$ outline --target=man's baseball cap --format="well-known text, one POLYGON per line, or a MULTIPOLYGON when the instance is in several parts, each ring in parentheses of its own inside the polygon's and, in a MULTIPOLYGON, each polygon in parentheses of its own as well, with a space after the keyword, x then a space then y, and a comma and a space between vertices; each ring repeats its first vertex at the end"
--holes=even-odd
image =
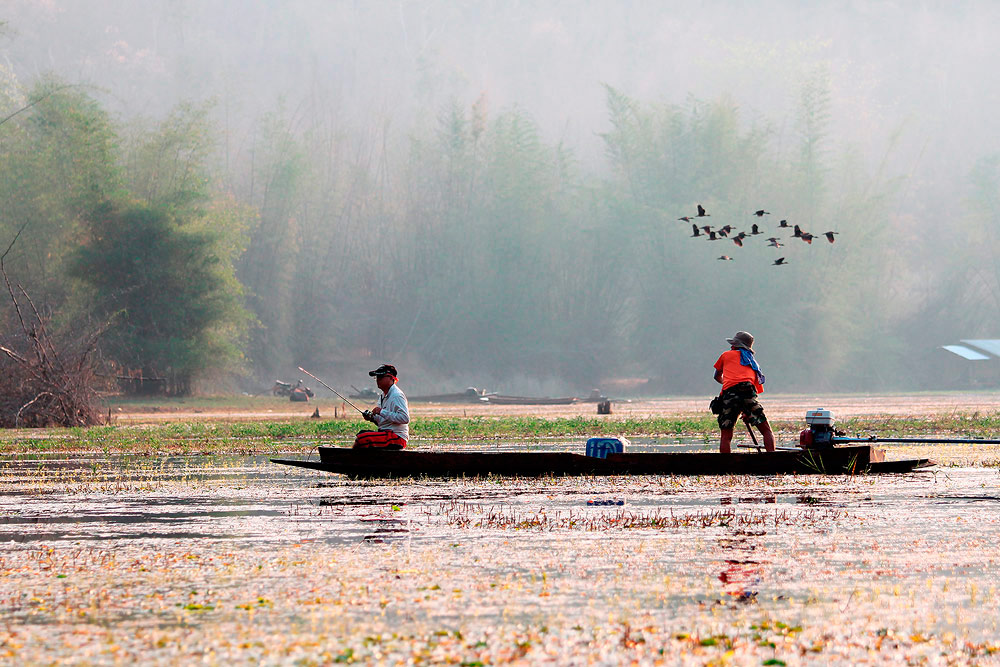
POLYGON ((390 364, 383 364, 376 369, 369 372, 369 375, 375 377, 380 377, 388 375, 395 377, 398 377, 396 367, 390 364))

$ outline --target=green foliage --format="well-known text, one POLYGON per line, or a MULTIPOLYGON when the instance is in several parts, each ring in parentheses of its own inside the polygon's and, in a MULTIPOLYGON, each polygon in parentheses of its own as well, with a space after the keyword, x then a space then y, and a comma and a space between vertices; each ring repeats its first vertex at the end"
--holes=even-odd
POLYGON ((128 189, 132 195, 151 205, 182 209, 196 208, 204 205, 209 198, 211 178, 208 162, 215 146, 215 130, 207 119, 208 107, 199 107, 188 104, 180 104, 157 127, 150 127, 145 123, 137 123, 133 128, 133 138, 124 158, 128 189))
MULTIPOLYGON (((887 246, 895 182, 879 168, 872 174, 863 152, 840 142, 832 123, 833 87, 828 65, 787 64, 778 84, 793 102, 785 121, 747 113, 728 95, 663 102, 638 99, 606 85, 605 172, 582 172, 572 148, 550 141, 533 117, 516 106, 491 113, 486 93, 470 104, 457 101, 403 126, 409 145, 394 143, 396 118, 373 116, 358 124, 331 111, 278 110, 247 122, 246 144, 237 148, 227 134, 225 174, 210 105, 182 104, 160 122, 134 121, 119 133, 98 105, 78 89, 47 81, 25 94, 12 76, 0 76, 0 113, 38 102, 0 127, 0 231, 11 232, 28 219, 30 233, 11 259, 62 315, 118 315, 105 350, 124 367, 171 376, 182 390, 194 376, 237 365, 246 354, 258 379, 278 376, 294 365, 353 368, 369 356, 465 384, 561 379, 575 394, 618 377, 650 378, 650 391, 712 392, 710 367, 726 335, 742 327, 756 332, 767 372, 779 387, 883 386, 905 368, 900 324, 913 314, 905 287, 881 287, 899 268, 887 246), (689 239, 691 225, 677 221, 700 204, 709 209, 711 224, 749 228, 750 212, 762 206, 818 235, 831 229, 842 233, 834 247, 819 237, 811 247, 786 238, 789 265, 776 270, 759 237, 744 248, 689 239), (87 288, 76 301, 67 272, 87 288), (717 263, 719 254, 737 254, 740 263, 717 263), (221 181, 232 185, 231 194, 215 190, 221 181)), ((974 285, 970 298, 1000 312, 1000 277, 972 267, 989 264, 989 242, 979 254, 967 252, 957 264, 949 294, 961 293, 961 279, 974 285)), ((978 174, 969 228, 991 230, 990 171, 985 162, 978 174)), ((746 67, 781 56, 769 48, 750 47, 732 55, 746 67)))
POLYGON ((808 210, 816 210, 821 205, 826 189, 825 177, 826 169, 825 159, 827 152, 826 141, 828 137, 831 118, 830 109, 831 99, 829 73, 824 67, 819 67, 806 78, 800 89, 800 103, 797 120, 800 137, 799 158, 794 171, 798 187, 805 199, 805 205, 808 210))
POLYGON ((123 140, 104 111, 82 88, 44 80, 23 96, 8 87, 9 106, 27 109, 0 127, 0 229, 8 235, 26 221, 29 226, 6 264, 37 301, 56 313, 59 325, 73 328, 112 319, 101 344, 106 358, 121 368, 169 378, 174 392, 186 392, 197 375, 240 368, 247 320, 241 305, 242 287, 234 275, 233 264, 243 251, 249 210, 231 198, 212 192, 209 162, 214 134, 204 108, 182 105, 158 126, 136 122, 123 140))
POLYGON ((35 300, 60 312, 71 293, 64 275, 64 261, 76 246, 82 215, 105 197, 114 196, 119 190, 116 138, 107 113, 79 87, 72 87, 55 80, 44 80, 23 93, 14 80, 8 80, 0 111, 26 109, 0 126, 0 234, 9 241, 23 224, 29 224, 5 263, 12 276, 30 292, 35 300))
MULTIPOLYGON (((886 206, 893 184, 865 177, 865 166, 848 147, 837 155, 829 143, 830 101, 828 74, 821 67, 803 80, 798 118, 801 148, 788 159, 778 152, 768 124, 748 124, 734 103, 723 97, 712 102, 690 101, 685 108, 640 103, 609 87, 607 91, 612 130, 603 136, 615 173, 606 199, 614 203, 603 226, 624 232, 606 239, 604 248, 613 252, 616 246, 631 259, 631 275, 622 274, 617 292, 632 294, 635 326, 629 334, 629 348, 658 352, 643 364, 662 389, 686 391, 693 386, 704 386, 716 350, 705 350, 700 340, 711 335, 721 345, 725 333, 744 327, 756 331, 768 366, 789 385, 798 382, 828 388, 856 385, 859 369, 886 368, 887 337, 875 335, 893 318, 892 294, 865 288, 890 269, 880 248, 885 238, 886 206), (759 236, 737 249, 725 239, 715 243, 689 239, 690 225, 677 222, 679 215, 691 215, 699 202, 711 213, 701 224, 730 225, 749 232, 752 211, 763 207, 818 236, 811 246, 779 233, 787 247, 778 252, 764 248, 759 236), (830 246, 821 235, 827 230, 840 231, 841 245, 830 246), (740 265, 721 266, 714 259, 721 254, 735 255, 740 265), (781 254, 790 258, 790 265, 776 270, 770 263, 781 254), (706 356, 698 367, 687 361, 697 349, 706 356), (801 354, 810 347, 824 350, 822 354, 801 354), (849 238, 850 254, 839 250, 849 238)), ((777 219, 764 218, 761 226, 773 235, 777 219)), ((862 379, 869 387, 885 379, 871 375, 862 379)))
POLYGON ((1000 314, 1000 269, 995 260, 1000 249, 1000 155, 993 154, 980 158, 974 166, 970 174, 971 192, 968 203, 969 213, 963 231, 970 237, 977 239, 977 243, 969 249, 971 257, 965 262, 956 262, 956 268, 969 286, 962 303, 977 320, 968 324, 984 332, 992 331, 991 326, 1000 314), (983 320, 992 324, 983 327, 983 320))
POLYGON ((269 376, 278 365, 291 363, 296 345, 295 305, 299 300, 297 296, 297 280, 303 249, 300 243, 302 229, 297 215, 306 207, 307 192, 305 186, 307 162, 301 144, 288 128, 286 120, 279 112, 266 117, 261 124, 256 157, 249 178, 248 189, 240 193, 241 199, 256 208, 259 214, 250 230, 247 248, 237 265, 239 278, 247 290, 249 307, 262 326, 252 329, 248 352, 269 376))
POLYGON ((196 375, 231 367, 240 361, 239 329, 244 317, 237 284, 231 279, 232 269, 218 231, 199 227, 166 207, 137 204, 128 205, 106 202, 96 208, 88 219, 89 234, 85 243, 75 254, 68 273, 94 290, 96 311, 116 318, 104 341, 105 353, 126 369, 141 369, 146 376, 168 378, 173 393, 187 394, 196 375))
POLYGON ((1000 250, 1000 154, 980 156, 967 176, 967 194, 963 202, 964 215, 949 226, 947 234, 935 234, 930 238, 929 261, 944 268, 941 275, 935 274, 931 285, 920 290, 920 298, 914 311, 901 320, 912 330, 920 330, 942 342, 955 342, 961 339, 996 336, 996 322, 1000 314, 1000 272, 995 259, 1000 250))
MULTIPOLYGON (((350 442, 365 423, 355 419, 233 422, 210 421, 166 423, 151 425, 105 426, 65 429, 36 438, 25 438, 22 433, 0 434, 0 446, 9 454, 44 451, 97 451, 141 454, 198 453, 240 453, 294 451, 310 451, 318 444, 343 445, 350 442)), ((692 438, 709 442, 717 442, 718 426, 714 416, 707 413, 696 417, 615 417, 611 419, 582 417, 549 419, 538 417, 420 417, 411 424, 410 448, 434 447, 434 441, 478 443, 485 448, 491 447, 496 439, 536 441, 541 438, 559 438, 579 441, 581 451, 587 438, 600 433, 615 433, 633 437, 665 438, 670 443, 675 438, 692 438)), ((950 412, 935 415, 854 417, 837 423, 850 434, 876 433, 883 437, 925 437, 929 434, 955 438, 992 438, 1000 428, 1000 415, 970 415, 950 412)), ((770 422, 780 439, 795 440, 801 427, 800 419, 776 420, 770 422)))

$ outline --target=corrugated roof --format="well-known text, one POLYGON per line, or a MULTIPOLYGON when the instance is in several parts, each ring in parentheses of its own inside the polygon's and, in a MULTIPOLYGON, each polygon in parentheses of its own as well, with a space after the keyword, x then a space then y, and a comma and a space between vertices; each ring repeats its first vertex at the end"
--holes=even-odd
POLYGON ((963 339, 962 342, 985 351, 995 356, 1000 357, 1000 339, 963 339))
POLYGON ((944 345, 942 348, 951 352, 968 360, 987 360, 990 358, 968 347, 960 345, 944 345))

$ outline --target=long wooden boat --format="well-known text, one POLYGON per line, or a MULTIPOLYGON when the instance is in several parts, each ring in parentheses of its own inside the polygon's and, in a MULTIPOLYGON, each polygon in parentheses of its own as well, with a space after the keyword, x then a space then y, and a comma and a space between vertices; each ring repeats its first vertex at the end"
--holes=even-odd
POLYGON ((320 460, 270 459, 275 463, 343 474, 353 478, 517 476, 644 475, 745 475, 899 473, 933 465, 928 459, 885 461, 883 450, 866 445, 811 450, 721 454, 712 452, 674 453, 613 453, 602 459, 569 452, 490 452, 470 451, 442 452, 415 450, 387 451, 330 447, 318 447, 320 460))

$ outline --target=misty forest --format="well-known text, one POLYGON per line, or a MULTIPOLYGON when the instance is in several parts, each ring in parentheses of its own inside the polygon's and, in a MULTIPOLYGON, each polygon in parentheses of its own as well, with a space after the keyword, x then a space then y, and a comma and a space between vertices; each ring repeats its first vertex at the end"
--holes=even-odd
MULTIPOLYGON (((941 344, 1000 335, 1000 138, 994 117, 1000 82, 988 69, 996 60, 1000 6, 987 2, 849 3, 845 6, 791 2, 385 1, 7 0, 0 8, 0 253, 14 292, 34 305, 55 340, 95 340, 100 372, 168 378, 170 392, 264 391, 275 378, 293 378, 299 365, 347 382, 364 383, 366 370, 386 361, 397 365, 407 391, 455 391, 469 386, 581 395, 591 389, 706 395, 715 391, 711 366, 735 330, 750 330, 771 391, 916 390, 944 386, 932 362, 941 344), (702 226, 734 230, 712 241, 702 226), (804 243, 781 220, 816 237, 804 243)), ((0 344, 9 345, 20 316, 5 293, 0 344)))

